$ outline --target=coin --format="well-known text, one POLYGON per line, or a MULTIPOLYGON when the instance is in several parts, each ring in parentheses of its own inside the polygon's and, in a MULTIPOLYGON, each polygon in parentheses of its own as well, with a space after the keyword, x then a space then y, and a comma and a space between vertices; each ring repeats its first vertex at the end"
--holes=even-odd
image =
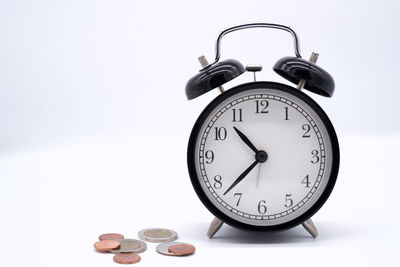
POLYGON ((105 240, 109 240, 124 239, 124 236, 120 234, 114 233, 105 233, 107 234, 103 234, 99 236, 99 239, 100 241, 105 240))
POLYGON ((164 243, 160 244, 156 247, 156 251, 161 254, 166 255, 172 256, 175 255, 171 252, 169 252, 168 248, 172 245, 180 244, 180 242, 167 242, 169 243, 164 243))
POLYGON ((120 243, 120 247, 118 249, 114 249, 109 252, 116 254, 121 253, 128 253, 132 252, 139 253, 144 252, 147 248, 147 244, 142 241, 134 239, 118 239, 116 240, 120 243))
POLYGON ((182 243, 180 244, 172 245, 168 247, 168 251, 172 253, 176 256, 184 256, 193 254, 195 252, 195 248, 193 245, 187 244, 182 244, 182 243))
POLYGON ((122 264, 129 264, 138 263, 141 259, 140 255, 136 254, 138 253, 124 253, 116 254, 113 258, 114 262, 122 264))
POLYGON ((113 240, 101 240, 103 241, 99 241, 94 244, 94 248, 98 251, 102 252, 106 252, 110 251, 114 249, 118 249, 120 246, 120 242, 113 240))
POLYGON ((150 229, 146 229, 139 231, 138 235, 140 239, 145 241, 157 243, 161 243, 170 242, 175 240, 178 238, 178 234, 175 231, 167 229, 157 228, 148 228, 150 229))
MULTIPOLYGON (((189 255, 193 253, 194 253, 194 246, 190 244, 186 243, 178 242, 167 242, 169 243, 164 243, 160 244, 156 247, 156 251, 161 254, 171 256, 184 256, 182 255, 176 254, 168 249, 172 246, 176 246, 180 247, 185 246, 187 249, 189 245, 190 246, 193 247, 193 252, 189 254, 183 254, 185 255, 189 255)), ((177 251, 180 249, 178 248, 179 249, 174 249, 177 251)), ((183 250, 182 248, 181 250, 183 250)))

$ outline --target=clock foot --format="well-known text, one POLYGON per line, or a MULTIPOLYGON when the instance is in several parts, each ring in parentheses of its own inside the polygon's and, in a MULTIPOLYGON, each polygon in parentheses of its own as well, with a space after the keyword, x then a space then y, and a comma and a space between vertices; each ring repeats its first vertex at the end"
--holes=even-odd
POLYGON ((318 236, 318 232, 312 220, 310 219, 306 220, 306 221, 302 223, 302 226, 311 234, 313 238, 316 238, 318 236))
POLYGON ((211 239, 221 227, 223 224, 223 222, 217 218, 215 217, 211 223, 207 233, 207 236, 211 239))

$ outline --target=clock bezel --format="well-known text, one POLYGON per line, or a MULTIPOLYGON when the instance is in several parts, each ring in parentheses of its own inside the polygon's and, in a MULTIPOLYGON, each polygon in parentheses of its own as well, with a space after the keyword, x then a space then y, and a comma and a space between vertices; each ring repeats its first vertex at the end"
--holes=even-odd
POLYGON ((210 102, 202 112, 196 121, 191 132, 188 145, 187 158, 188 169, 191 181, 196 193, 202 202, 212 214, 224 222, 236 228, 257 231, 271 231, 288 229, 296 226, 304 222, 317 212, 323 205, 329 197, 335 185, 339 168, 340 157, 339 146, 337 136, 333 126, 329 118, 319 105, 311 98, 307 95, 299 90, 284 84, 273 82, 253 82, 239 85, 223 93, 210 102), (332 167, 328 182, 324 190, 318 200, 304 213, 292 220, 281 224, 266 226, 262 226, 247 224, 236 220, 225 214, 216 207, 206 195, 201 186, 199 178, 197 174, 195 165, 196 155, 195 151, 196 143, 200 133, 200 130, 210 113, 222 102, 236 94, 253 89, 270 89, 279 90, 298 98, 306 103, 320 118, 326 129, 330 139, 332 147, 332 167))

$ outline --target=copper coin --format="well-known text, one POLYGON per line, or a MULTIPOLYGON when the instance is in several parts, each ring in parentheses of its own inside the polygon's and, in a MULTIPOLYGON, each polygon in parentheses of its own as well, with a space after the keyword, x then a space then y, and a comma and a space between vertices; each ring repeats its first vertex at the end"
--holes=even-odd
POLYGON ((138 253, 124 253, 116 254, 113 258, 114 262, 122 264, 131 264, 139 262, 141 259, 140 255, 136 254, 138 253))
POLYGON ((120 242, 113 240, 101 240, 103 241, 99 241, 94 244, 94 248, 98 251, 103 252, 107 252, 120 247, 120 242))
POLYGON ((157 252, 163 255, 171 256, 175 255, 173 253, 169 252, 168 248, 172 245, 179 244, 181 243, 177 242, 169 242, 167 243, 162 243, 157 246, 156 249, 157 252))
POLYGON ((175 244, 177 245, 172 245, 168 247, 168 251, 172 253, 177 256, 184 256, 193 254, 195 252, 195 248, 193 245, 187 244, 175 244))
POLYGON ((106 233, 108 234, 103 234, 99 236, 99 239, 100 241, 105 240, 109 240, 124 239, 124 236, 120 234, 114 233, 106 233))
MULTIPOLYGON (((187 243, 177 242, 169 242, 167 243, 162 243, 157 246, 156 249, 157 252, 163 255, 172 256, 181 256, 179 255, 175 254, 169 250, 170 247, 176 245, 184 245, 193 246, 187 243)), ((180 255, 182 256, 184 255, 180 255)))

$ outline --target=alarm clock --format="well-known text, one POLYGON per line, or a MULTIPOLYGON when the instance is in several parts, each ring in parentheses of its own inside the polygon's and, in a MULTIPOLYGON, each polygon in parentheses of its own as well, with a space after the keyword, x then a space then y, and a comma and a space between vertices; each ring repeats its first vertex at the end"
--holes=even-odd
POLYGON ((309 96, 300 90, 305 89, 322 96, 331 97, 334 92, 334 81, 330 74, 315 64, 318 55, 314 53, 310 60, 303 59, 300 54, 297 35, 291 28, 283 25, 267 23, 250 23, 229 28, 221 32, 217 39, 215 61, 209 65, 203 56, 200 60, 203 68, 186 83, 186 96, 190 100, 218 87, 221 93, 205 107, 195 123, 188 142, 187 163, 191 182, 197 195, 208 210, 215 216, 208 233, 210 238, 216 233, 223 223, 242 229, 257 231, 272 231, 288 229, 302 224, 314 238, 318 232, 311 218, 325 203, 333 189, 337 178, 339 166, 339 144, 333 125, 323 109, 309 96), (294 40, 295 56, 282 58, 272 67, 275 72, 297 86, 295 87, 271 81, 256 81, 255 72, 261 70, 262 66, 254 65, 244 67, 239 61, 232 59, 220 61, 220 51, 222 37, 228 33, 249 28, 271 28, 290 32, 294 40), (221 86, 247 71, 254 72, 254 80, 225 91, 221 86))

